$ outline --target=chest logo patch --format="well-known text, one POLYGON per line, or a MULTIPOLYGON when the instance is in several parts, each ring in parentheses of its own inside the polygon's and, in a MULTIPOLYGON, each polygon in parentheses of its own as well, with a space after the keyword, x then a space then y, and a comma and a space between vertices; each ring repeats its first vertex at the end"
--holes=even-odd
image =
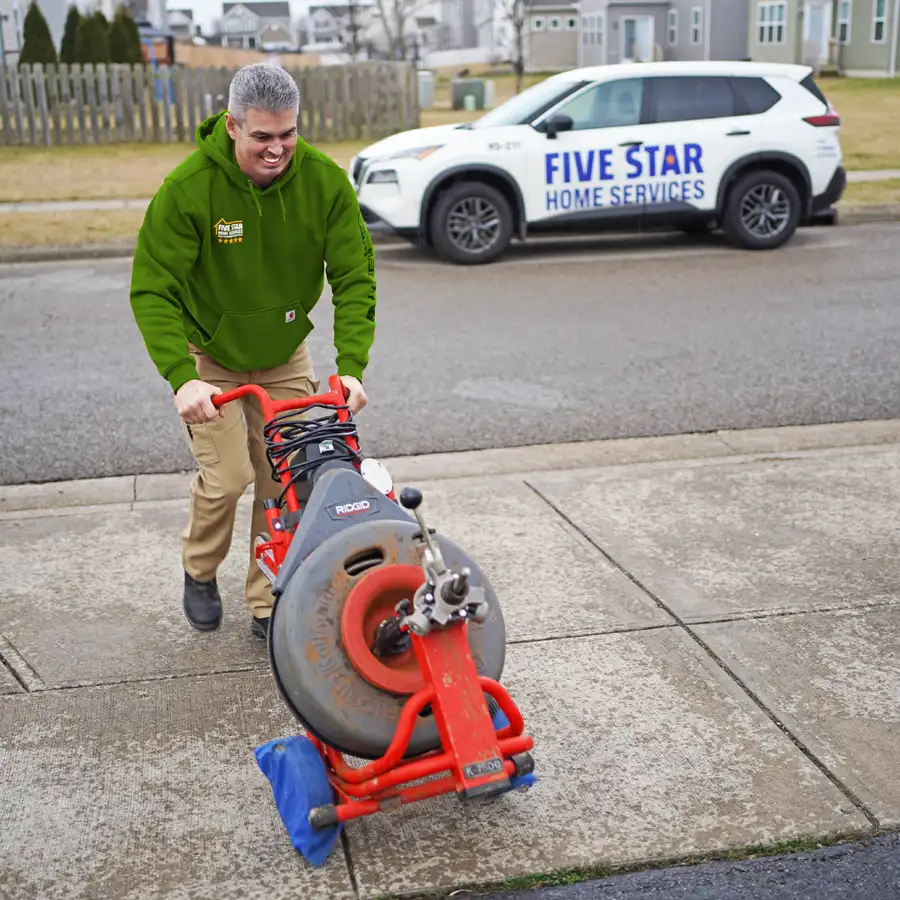
POLYGON ((216 234, 219 243, 229 243, 227 244, 240 243, 243 241, 243 222, 240 220, 228 222, 222 218, 216 223, 216 234))

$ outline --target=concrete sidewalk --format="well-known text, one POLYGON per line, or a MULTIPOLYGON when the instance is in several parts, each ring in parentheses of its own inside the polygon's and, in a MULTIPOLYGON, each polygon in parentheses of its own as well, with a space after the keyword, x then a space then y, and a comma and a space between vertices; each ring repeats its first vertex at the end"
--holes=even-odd
POLYGON ((469 807, 445 797, 352 823, 325 868, 312 870, 291 848, 252 748, 298 729, 274 693, 262 646, 251 638, 241 599, 250 501, 242 500, 235 545, 221 578, 227 613, 221 632, 201 636, 188 629, 180 609, 179 532, 184 522, 186 476, 134 476, 88 483, 0 488, 0 839, 0 894, 21 900, 133 898, 363 898, 482 885, 553 871, 661 863, 775 842, 868 835, 900 824, 900 421, 682 436, 389 460, 396 481, 421 486, 429 523, 467 548, 489 573, 503 605, 509 644, 504 679, 536 740, 536 787, 469 807))

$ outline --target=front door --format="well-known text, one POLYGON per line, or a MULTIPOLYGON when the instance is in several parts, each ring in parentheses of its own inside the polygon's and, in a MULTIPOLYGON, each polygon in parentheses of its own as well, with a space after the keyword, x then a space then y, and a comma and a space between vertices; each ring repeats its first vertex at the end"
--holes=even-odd
POLYGON ((559 132, 552 140, 539 130, 535 142, 529 142, 526 208, 529 221, 550 224, 567 220, 586 222, 602 217, 639 215, 644 207, 634 184, 628 157, 640 143, 643 78, 623 78, 593 84, 544 115, 543 123, 555 116, 567 116, 572 122, 571 129, 559 132))
POLYGON ((622 62, 648 62, 653 60, 654 28, 654 17, 624 17, 621 22, 621 37, 620 58, 622 62))
POLYGON ((817 69, 828 64, 832 14, 832 4, 827 0, 807 0, 804 7, 803 34, 803 62, 817 69))

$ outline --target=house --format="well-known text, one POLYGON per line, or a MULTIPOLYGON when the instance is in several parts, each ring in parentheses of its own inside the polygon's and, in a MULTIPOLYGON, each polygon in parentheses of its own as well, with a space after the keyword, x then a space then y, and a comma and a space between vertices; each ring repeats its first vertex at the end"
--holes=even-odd
POLYGON ((896 0, 753 0, 749 13, 750 37, 750 56, 753 60, 808 64, 816 69, 833 68, 849 76, 897 76, 900 65, 900 3, 896 0))
POLYGON ((526 0, 527 8, 524 30, 527 71, 556 71, 571 67, 614 64, 626 61, 747 59, 748 53, 749 26, 748 9, 751 0, 581 0, 577 2, 566 0, 526 0))
POLYGON ((308 14, 301 24, 300 44, 304 50, 314 48, 313 52, 320 52, 322 49, 332 47, 349 51, 355 50, 359 56, 369 42, 373 13, 376 8, 376 0, 323 0, 323 2, 312 2, 309 7, 308 14))
POLYGON ((495 39, 498 5, 494 0, 440 0, 438 18, 447 31, 448 49, 463 49, 492 46, 495 39))
POLYGON ((167 12, 167 22, 168 28, 177 38, 184 39, 190 39, 194 37, 197 30, 194 25, 192 9, 185 8, 183 9, 169 9, 167 12))
POLYGON ((289 0, 248 0, 248 2, 227 2, 222 5, 223 12, 221 26, 223 46, 272 51, 293 51, 297 49, 297 43, 292 26, 289 0))
MULTIPOLYGON (((582 66, 581 17, 577 9, 577 4, 568 0, 527 0, 523 26, 523 52, 526 71, 535 72, 559 71, 582 66)), ((601 25, 597 25, 597 16, 593 15, 593 27, 601 27, 600 37, 603 37, 601 25)), ((596 42, 591 43, 592 48, 598 48, 596 42)))
MULTIPOLYGON (((31 0, 0 0, 0 54, 8 64, 12 64, 17 60, 23 39, 24 22, 31 0)), ((68 11, 68 0, 37 0, 37 5, 47 21, 53 41, 58 52, 61 45, 65 21, 68 11)))

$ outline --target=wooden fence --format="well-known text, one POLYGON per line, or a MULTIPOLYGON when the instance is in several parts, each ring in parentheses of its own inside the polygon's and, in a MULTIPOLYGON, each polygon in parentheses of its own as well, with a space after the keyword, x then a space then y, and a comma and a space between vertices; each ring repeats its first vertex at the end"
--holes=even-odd
MULTIPOLYGON (((226 108, 229 84, 237 68, 195 68, 140 65, 75 65, 0 67, 0 144, 49 146, 133 142, 171 143, 193 141, 196 125, 210 114, 226 108)), ((300 90, 300 135, 308 141, 376 140, 401 130, 418 127, 419 119, 416 69, 407 63, 367 61, 348 65, 289 69, 300 90)))

